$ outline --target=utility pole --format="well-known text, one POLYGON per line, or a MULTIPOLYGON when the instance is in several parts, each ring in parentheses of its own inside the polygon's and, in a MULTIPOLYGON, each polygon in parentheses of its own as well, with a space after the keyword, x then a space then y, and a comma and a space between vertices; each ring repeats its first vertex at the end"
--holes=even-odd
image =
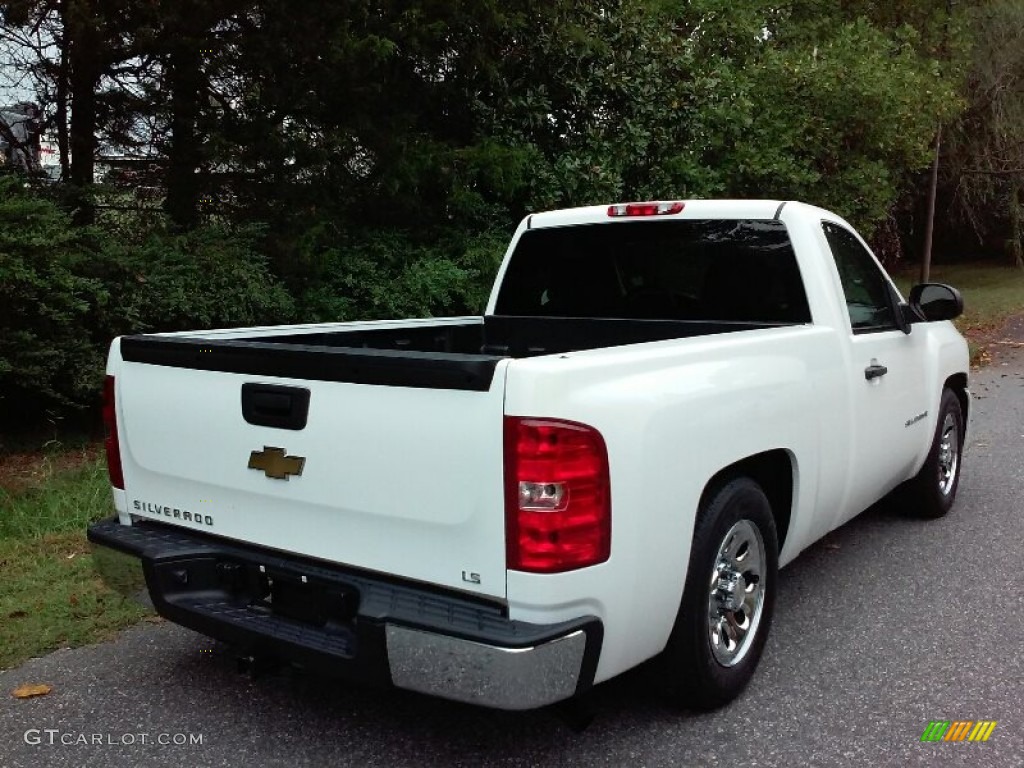
MULTIPOLYGON (((936 132, 933 162, 931 172, 924 246, 923 250, 920 277, 920 283, 929 282, 933 240, 939 166, 941 149, 942 126, 940 122, 936 132)), ((942 47, 944 51, 948 42, 949 26, 952 14, 953 0, 947 0, 946 5, 947 13, 943 33, 943 42, 942 47)))
POLYGON ((928 211, 926 223, 925 236, 920 276, 920 283, 929 282, 934 229, 935 214, 940 157, 942 128, 940 124, 937 130, 935 141, 934 157, 931 172, 928 202, 928 211))

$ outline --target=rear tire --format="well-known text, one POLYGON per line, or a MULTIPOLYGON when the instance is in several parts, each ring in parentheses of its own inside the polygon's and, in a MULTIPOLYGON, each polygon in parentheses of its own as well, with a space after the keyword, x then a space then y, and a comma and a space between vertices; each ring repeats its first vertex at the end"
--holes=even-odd
POLYGON ((946 515, 953 505, 959 484, 964 428, 961 404, 956 394, 951 389, 945 389, 941 398, 935 433, 927 458, 920 471, 904 488, 903 502, 910 513, 922 518, 935 519, 946 515))
POLYGON ((661 659, 669 694, 677 705, 692 709, 707 710, 722 706, 737 697, 751 680, 767 640, 775 604, 778 564, 777 535, 770 505, 760 485, 747 477, 731 479, 710 493, 698 512, 686 582, 680 607, 670 638, 661 659))

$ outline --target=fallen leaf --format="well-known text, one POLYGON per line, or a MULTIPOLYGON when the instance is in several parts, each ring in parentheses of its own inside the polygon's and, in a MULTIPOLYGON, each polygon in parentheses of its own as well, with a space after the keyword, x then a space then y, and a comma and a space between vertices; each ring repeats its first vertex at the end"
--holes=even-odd
POLYGON ((78 599, 77 595, 72 594, 71 596, 70 594, 69 601, 70 605, 75 606, 78 604, 78 599))
POLYGON ((45 684, 24 684, 13 690, 12 694, 15 698, 24 699, 41 696, 48 694, 52 691, 52 686, 45 684))

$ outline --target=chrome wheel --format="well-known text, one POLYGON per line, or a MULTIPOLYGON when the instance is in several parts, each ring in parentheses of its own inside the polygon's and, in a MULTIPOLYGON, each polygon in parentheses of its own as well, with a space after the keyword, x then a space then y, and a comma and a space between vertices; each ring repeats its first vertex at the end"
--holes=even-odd
POLYGON ((955 485, 959 459, 960 437, 957 422, 952 413, 947 413, 942 424, 938 454, 938 481, 940 493, 944 496, 949 495, 955 485))
POLYGON ((708 631, 711 648, 716 661, 726 667, 734 666, 742 660, 754 641, 761 619, 764 604, 766 559, 763 538, 757 526, 749 520, 744 519, 734 524, 723 538, 711 573, 708 603, 708 631))

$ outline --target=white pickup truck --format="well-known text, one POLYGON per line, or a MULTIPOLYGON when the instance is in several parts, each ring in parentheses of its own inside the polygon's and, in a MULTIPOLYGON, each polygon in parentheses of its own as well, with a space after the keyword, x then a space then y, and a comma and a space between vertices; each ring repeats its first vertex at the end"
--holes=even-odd
POLYGON ((243 653, 497 708, 527 709, 570 698, 653 657, 659 657, 670 692, 682 706, 711 709, 739 695, 758 663, 771 624, 778 569, 819 538, 896 489, 910 513, 936 518, 950 509, 957 490, 969 406, 967 345, 950 322, 964 306, 956 290, 940 284, 917 286, 905 302, 858 234, 837 215, 802 203, 770 201, 688 201, 621 204, 539 213, 526 218, 513 236, 483 317, 301 325, 121 337, 110 348, 106 386, 107 450, 116 516, 89 527, 104 573, 117 582, 125 559, 140 568, 154 606, 165 618, 234 645, 243 653))

